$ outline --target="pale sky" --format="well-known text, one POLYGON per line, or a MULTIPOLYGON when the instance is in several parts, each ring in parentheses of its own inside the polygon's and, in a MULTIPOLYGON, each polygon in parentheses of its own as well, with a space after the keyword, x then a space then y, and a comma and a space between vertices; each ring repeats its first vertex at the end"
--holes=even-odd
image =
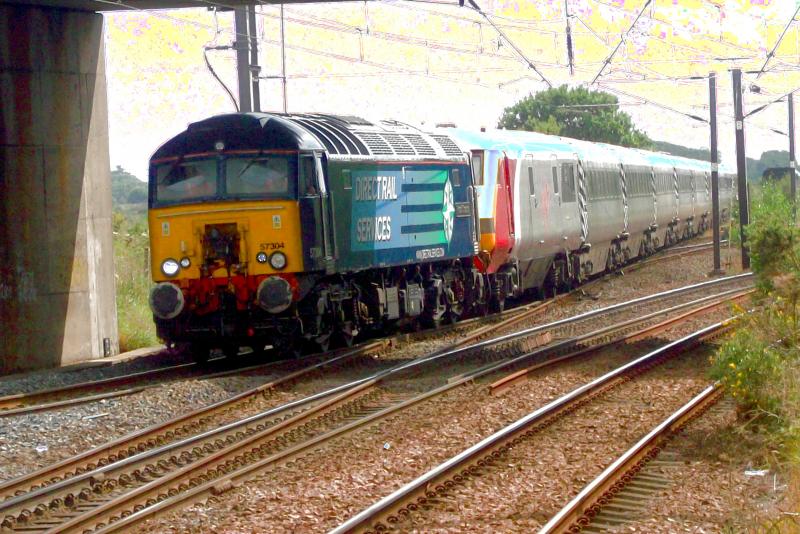
MULTIPOLYGON (((708 115, 708 81, 685 79, 690 76, 706 76, 711 70, 718 72, 719 132, 724 161, 735 162, 730 67, 759 71, 798 7, 794 0, 653 0, 629 31, 646 0, 568 0, 576 72, 571 76, 567 63, 565 1, 476 0, 490 20, 471 9, 395 0, 333 4, 293 5, 285 7, 286 55, 289 111, 359 115, 371 119, 391 118, 426 127, 448 121, 467 128, 494 127, 504 108, 547 86, 491 25, 497 25, 552 84, 589 85, 622 38, 623 43, 593 87, 616 93, 636 124, 652 138, 693 147, 709 147, 709 126, 653 104, 704 117, 708 115)), ((228 45, 233 40, 232 13, 213 13, 200 9, 105 14, 111 162, 146 180, 148 157, 162 143, 194 121, 234 109, 228 96, 207 70, 203 58, 203 45, 228 45)), ((764 74, 745 74, 745 86, 759 85, 759 92, 747 91, 744 96, 746 112, 800 87, 800 22, 791 23, 764 74)), ((769 128, 787 131, 787 104, 781 101, 747 120, 747 155, 756 158, 766 149, 788 149, 788 137, 771 132, 769 128)), ((258 15, 260 64, 264 76, 280 76, 279 7, 260 6, 258 15)), ((236 95, 234 51, 209 51, 209 61, 236 95)), ((261 81, 262 110, 282 110, 281 83, 274 79, 261 81)))

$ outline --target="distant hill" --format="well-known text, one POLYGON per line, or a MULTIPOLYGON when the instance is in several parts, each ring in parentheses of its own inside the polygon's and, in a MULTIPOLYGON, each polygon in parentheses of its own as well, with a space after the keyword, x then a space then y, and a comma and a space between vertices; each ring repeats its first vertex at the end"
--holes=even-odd
POLYGON ((147 210, 147 203, 148 187, 147 183, 140 180, 132 174, 126 171, 118 165, 111 173, 112 208, 116 212, 137 218, 143 217, 147 210))
POLYGON ((147 183, 140 180, 132 174, 124 170, 121 166, 117 166, 111 173, 112 202, 115 208, 122 205, 131 204, 146 204, 147 200, 147 183))
POLYGON ((694 159, 703 160, 710 160, 710 149, 699 149, 687 147, 662 141, 654 141, 654 150, 660 152, 664 152, 672 155, 694 159))
MULTIPOLYGON (((765 170, 769 168, 782 167, 788 167, 788 151, 782 150, 772 150, 763 152, 759 159, 747 158, 747 172, 749 181, 760 181, 765 170)), ((654 141, 654 146, 656 151, 665 152, 673 155, 702 160, 708 160, 710 156, 710 150, 705 148, 699 149, 687 147, 661 141, 654 141)), ((736 162, 730 162, 734 167, 736 162)))

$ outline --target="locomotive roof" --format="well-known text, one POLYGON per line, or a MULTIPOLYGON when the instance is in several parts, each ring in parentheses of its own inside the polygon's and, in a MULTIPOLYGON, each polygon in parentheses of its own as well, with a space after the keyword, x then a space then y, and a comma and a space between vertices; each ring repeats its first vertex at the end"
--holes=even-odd
POLYGON ((429 134, 406 124, 394 121, 382 121, 375 123, 357 117, 316 114, 233 113, 211 117, 189 125, 187 129, 162 145, 153 156, 154 159, 190 153, 211 152, 218 141, 223 141, 226 150, 263 148, 297 150, 325 150, 330 159, 405 160, 448 160, 465 161, 465 155, 448 135, 429 134))

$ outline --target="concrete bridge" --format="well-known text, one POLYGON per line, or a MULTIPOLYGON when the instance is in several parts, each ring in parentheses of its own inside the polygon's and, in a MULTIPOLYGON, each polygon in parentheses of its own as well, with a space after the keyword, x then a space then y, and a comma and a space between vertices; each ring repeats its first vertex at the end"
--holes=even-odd
MULTIPOLYGON (((111 355, 118 351, 112 240, 108 119, 102 10, 207 7, 212 3, 187 0, 158 1, 154 0, 0 0, 0 372, 55 366, 111 355)), ((220 5, 241 7, 246 2, 225 0, 220 5)))

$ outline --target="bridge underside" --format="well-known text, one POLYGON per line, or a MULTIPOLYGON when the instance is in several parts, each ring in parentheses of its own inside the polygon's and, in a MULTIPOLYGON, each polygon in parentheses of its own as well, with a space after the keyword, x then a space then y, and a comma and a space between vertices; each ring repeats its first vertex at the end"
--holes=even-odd
POLYGON ((99 357, 116 351, 117 331, 111 226, 111 208, 107 106, 102 14, 35 6, 2 4, 0 8, 0 195, 0 371, 48 367, 99 357))

